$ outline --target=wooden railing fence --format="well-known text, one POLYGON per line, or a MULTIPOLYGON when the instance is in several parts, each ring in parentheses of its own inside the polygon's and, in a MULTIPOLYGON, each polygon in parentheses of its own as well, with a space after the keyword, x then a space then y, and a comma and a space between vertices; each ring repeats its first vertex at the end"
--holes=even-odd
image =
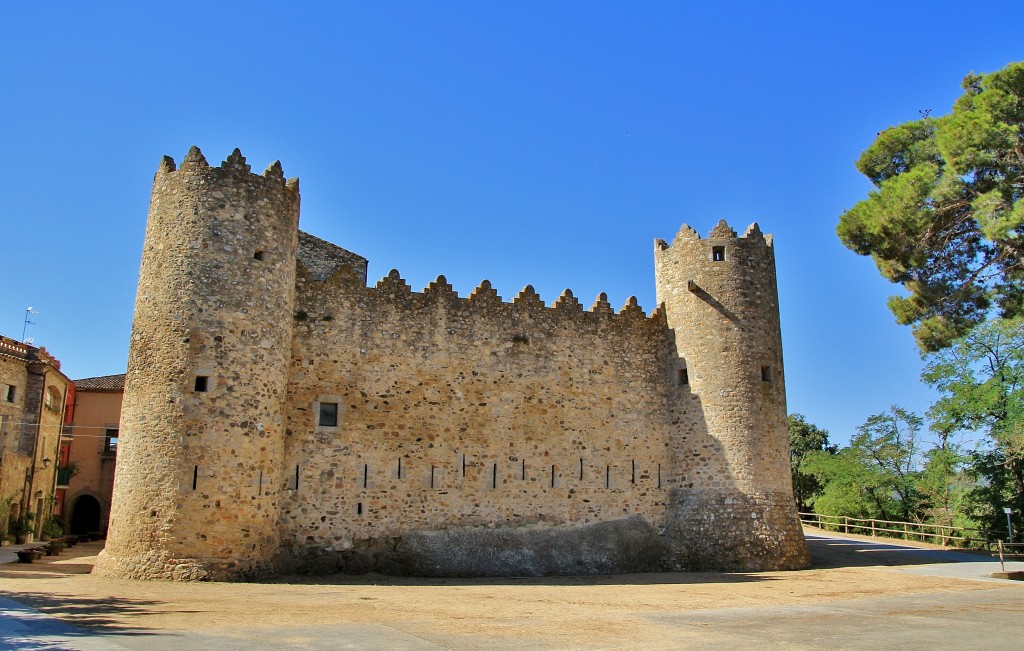
POLYGON ((801 523, 830 531, 902 539, 975 550, 984 550, 990 554, 994 554, 1001 540, 1005 557, 1024 557, 1024 542, 1008 543, 1008 531, 985 530, 937 524, 894 521, 869 518, 857 518, 800 512, 801 523))

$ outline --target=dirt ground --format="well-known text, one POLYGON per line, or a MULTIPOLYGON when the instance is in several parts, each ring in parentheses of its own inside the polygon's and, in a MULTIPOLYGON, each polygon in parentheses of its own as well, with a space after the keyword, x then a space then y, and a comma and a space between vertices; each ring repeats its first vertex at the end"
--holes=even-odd
POLYGON ((291 627, 298 629, 330 623, 387 625, 422 636, 470 634, 521 640, 524 635, 547 647, 574 646, 582 638, 601 639, 611 647, 637 641, 637 630, 651 631, 659 615, 718 608, 825 603, 866 597, 881 597, 989 590, 999 584, 900 573, 882 565, 851 566, 875 561, 838 562, 818 559, 819 568, 802 571, 737 574, 697 573, 640 574, 573 578, 481 579, 435 580, 366 576, 294 577, 266 583, 193 583, 143 582, 100 578, 88 574, 103 543, 83 543, 57 557, 46 557, 32 564, 0 565, 0 594, 79 626, 105 633, 139 633, 172 630, 203 631, 230 628, 291 627))

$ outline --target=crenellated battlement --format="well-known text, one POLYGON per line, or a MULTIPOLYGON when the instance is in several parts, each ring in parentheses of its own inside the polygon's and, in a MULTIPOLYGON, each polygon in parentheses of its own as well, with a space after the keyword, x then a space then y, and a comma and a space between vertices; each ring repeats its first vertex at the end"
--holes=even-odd
POLYGON ((156 175, 157 181, 163 176, 180 176, 185 177, 200 176, 217 179, 222 182, 241 181, 252 183, 263 181, 268 188, 283 188, 296 199, 298 195, 299 183, 298 178, 285 179, 283 168, 279 160, 275 160, 267 166, 261 174, 254 174, 239 148, 235 148, 219 166, 211 166, 202 152, 197 146, 192 146, 178 167, 172 157, 164 155, 159 163, 156 175))
MULTIPOLYGON (((297 283, 300 289, 298 302, 313 321, 321 320, 331 311, 326 307, 334 302, 332 298, 350 297, 364 305, 372 303, 392 311, 406 310, 413 313, 443 304, 452 310, 473 314, 475 318, 487 321, 511 319, 518 315, 529 315, 555 323, 561 322, 570 327, 584 323, 603 323, 608 327, 629 328, 635 326, 645 333, 665 328, 664 311, 655 309, 649 316, 632 295, 616 313, 610 304, 606 293, 601 292, 587 310, 568 288, 549 306, 531 285, 527 285, 510 301, 504 301, 488 280, 484 280, 466 297, 460 297, 442 274, 420 291, 414 291, 397 269, 393 269, 372 286, 366 286, 360 276, 350 266, 339 267, 326 278, 318 278, 300 265, 297 283)), ((337 318, 331 313, 328 322, 337 318)))
POLYGON ((715 243, 719 244, 729 240, 743 240, 753 242, 763 242, 770 250, 773 246, 773 237, 769 235, 764 235, 756 222, 747 227, 743 235, 738 237, 735 230, 729 226, 726 220, 722 218, 709 233, 706 239, 702 239, 699 233, 687 224, 683 224, 670 245, 663 239, 655 238, 655 248, 656 252, 662 251, 678 245, 682 245, 699 242, 705 244, 715 243))

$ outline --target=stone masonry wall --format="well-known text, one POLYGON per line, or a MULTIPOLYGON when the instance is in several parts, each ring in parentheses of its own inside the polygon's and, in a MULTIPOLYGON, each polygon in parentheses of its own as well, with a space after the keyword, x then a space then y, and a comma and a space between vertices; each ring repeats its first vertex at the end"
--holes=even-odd
POLYGON ((597 523, 637 513, 658 526, 663 523, 672 472, 666 452, 673 432, 671 341, 661 313, 646 317, 633 300, 616 315, 603 297, 587 312, 569 292, 548 308, 529 286, 510 303, 503 303, 486 281, 468 298, 458 298, 442 277, 417 294, 394 272, 369 289, 351 274, 341 273, 322 283, 300 270, 296 306, 298 313, 286 412, 286 493, 282 504, 281 533, 287 554, 307 554, 310 547, 341 552, 364 540, 399 537, 411 531, 459 526, 498 527, 597 523), (317 427, 318 402, 339 403, 338 427, 317 427))
POLYGON ((299 199, 297 181, 286 182, 279 163, 272 164, 262 175, 254 175, 237 149, 220 167, 210 167, 197 148, 192 149, 176 170, 173 161, 165 157, 155 179, 139 281, 122 412, 118 461, 107 546, 95 569, 103 575, 148 578, 241 578, 266 571, 278 548, 277 519, 283 440, 281 409, 290 356, 299 199))
MULTIPOLYGON (((34 516, 34 525, 37 534, 51 511, 54 477, 57 470, 57 446, 61 428, 64 400, 68 379, 59 371, 60 363, 43 349, 0 336, 0 501, 10 500, 10 513, 19 512, 26 507, 34 516), (9 385, 14 387, 14 401, 7 401, 9 385), (41 490, 41 499, 35 496, 41 490)), ((4 531, 7 524, 6 520, 0 526, 0 532, 4 531)))
MULTIPOLYGON (((724 462, 717 484, 681 488, 672 498, 670 533, 688 565, 711 569, 794 568, 806 565, 808 557, 793 501, 789 466, 784 377, 774 256, 770 235, 766 238, 754 223, 741 238, 722 220, 705 240, 684 224, 671 246, 658 239, 655 249, 657 295, 675 335, 679 368, 684 368, 691 392, 700 405, 706 438, 724 462)), ((679 439, 684 447, 693 443, 679 439)))
POLYGON ((343 267, 348 267, 365 285, 368 262, 365 258, 300 230, 298 235, 297 258, 301 264, 314 279, 324 280, 336 271, 343 267))
MULTIPOLYGON (((10 498, 13 504, 19 504, 23 497, 26 481, 26 471, 29 470, 32 459, 32 447, 27 453, 21 452, 21 442, 25 431, 32 437, 35 428, 25 428, 23 415, 27 378, 27 363, 21 356, 25 348, 3 337, 0 341, 0 401, 0 500, 10 498), (15 386, 14 399, 11 403, 6 400, 6 386, 15 386), (10 350, 12 354, 5 354, 5 347, 10 350)), ((7 522, 2 522, 0 529, 5 529, 7 522)))

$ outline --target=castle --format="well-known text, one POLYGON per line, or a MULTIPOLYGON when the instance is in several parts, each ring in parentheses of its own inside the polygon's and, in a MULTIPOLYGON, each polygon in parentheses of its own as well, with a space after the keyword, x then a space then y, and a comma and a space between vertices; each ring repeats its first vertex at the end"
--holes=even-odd
POLYGON ((374 571, 436 576, 513 576, 665 570, 774 570, 806 567, 808 554, 792 498, 780 329, 772 239, 753 225, 740 237, 723 220, 704 239, 685 225, 671 243, 655 240, 657 309, 647 316, 633 298, 616 314, 603 294, 586 310, 568 290, 548 307, 529 286, 506 303, 487 282, 460 298, 442 276, 417 293, 395 271, 367 287, 366 259, 299 231, 299 187, 276 162, 255 175, 237 149, 219 166, 210 166, 195 146, 178 166, 165 156, 155 175, 136 300, 108 541, 94 571, 110 577, 243 580, 276 571, 374 571))

